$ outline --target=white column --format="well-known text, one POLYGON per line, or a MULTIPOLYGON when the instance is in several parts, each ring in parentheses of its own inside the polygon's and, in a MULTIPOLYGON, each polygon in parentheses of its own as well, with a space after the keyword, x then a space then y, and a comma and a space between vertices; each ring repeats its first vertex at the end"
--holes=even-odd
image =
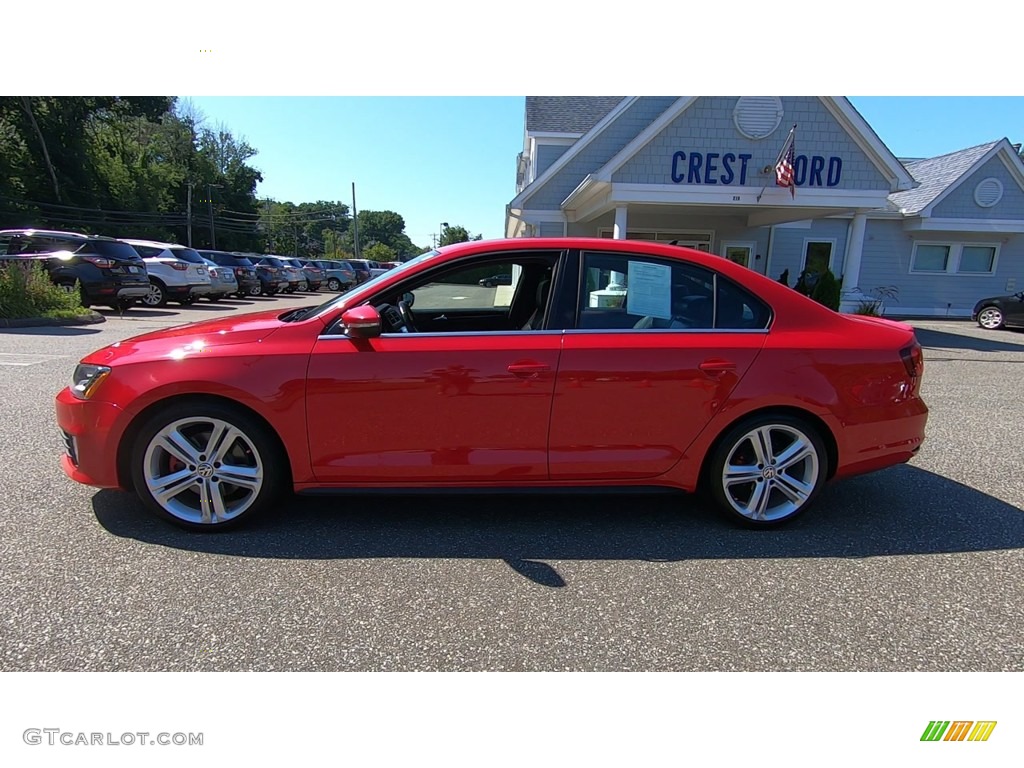
POLYGON ((842 289, 843 293, 852 292, 859 284, 862 255, 866 223, 866 213, 859 212, 854 215, 851 225, 848 245, 844 260, 842 289))
POLYGON ((627 227, 627 206, 618 206, 615 210, 615 214, 613 236, 614 239, 626 239, 627 227))
MULTIPOLYGON (((615 214, 613 234, 613 239, 618 239, 625 240, 627 233, 627 206, 618 206, 615 210, 615 214)), ((621 273, 612 271, 610 275, 610 282, 606 289, 610 291, 622 291, 625 284, 625 276, 621 273)))

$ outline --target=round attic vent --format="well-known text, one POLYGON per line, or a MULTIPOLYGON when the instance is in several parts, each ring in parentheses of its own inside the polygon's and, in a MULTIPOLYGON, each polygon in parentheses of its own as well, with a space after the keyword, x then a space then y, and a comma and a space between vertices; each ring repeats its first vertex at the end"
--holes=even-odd
POLYGON ((1003 187, 1001 183, 998 179, 989 177, 983 180, 976 186, 974 193, 975 202, 981 207, 989 208, 995 205, 1001 200, 1003 192, 1003 187))
POLYGON ((734 110, 734 122, 740 133, 750 139, 762 139, 772 134, 780 124, 783 114, 781 99, 777 97, 739 97, 734 110))

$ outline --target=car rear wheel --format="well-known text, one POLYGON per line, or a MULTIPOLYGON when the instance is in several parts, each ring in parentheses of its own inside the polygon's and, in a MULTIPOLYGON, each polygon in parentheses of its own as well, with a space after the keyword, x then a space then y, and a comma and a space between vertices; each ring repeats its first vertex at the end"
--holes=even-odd
POLYGON ((767 415, 750 419, 740 423, 722 437, 712 457, 707 477, 710 492, 719 509, 729 517, 749 527, 762 528, 775 526, 791 520, 808 508, 823 486, 828 473, 828 458, 823 441, 817 430, 802 420, 784 415, 767 415))
POLYGON ((148 307, 161 307, 165 305, 167 300, 166 291, 162 283, 151 279, 149 293, 142 298, 142 303, 148 307))
POLYGON ((251 286, 248 290, 248 296, 259 296, 262 290, 260 283, 255 285, 251 286))
POLYGON ((996 307, 990 306, 982 309, 978 316, 978 322, 979 326, 988 330, 995 330, 1001 328, 1004 323, 1004 317, 1001 311, 996 307))
POLYGON ((228 528, 255 516, 269 507, 284 489, 286 481, 286 459, 274 437, 262 423, 244 412, 223 404, 194 402, 171 406, 161 411, 148 420, 139 433, 134 447, 132 473, 134 485, 142 500, 155 514, 184 528, 206 531, 228 528))

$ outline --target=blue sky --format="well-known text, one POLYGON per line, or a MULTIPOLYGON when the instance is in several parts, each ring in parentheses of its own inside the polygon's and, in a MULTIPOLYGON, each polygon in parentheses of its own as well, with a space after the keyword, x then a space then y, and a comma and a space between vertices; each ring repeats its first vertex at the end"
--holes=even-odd
MULTIPOLYGON (((210 126, 223 124, 237 137, 243 137, 260 153, 250 162, 264 174, 257 194, 296 203, 320 200, 339 200, 351 204, 351 184, 355 183, 358 209, 393 210, 405 217, 407 234, 417 245, 428 245, 442 222, 465 226, 471 233, 490 238, 503 236, 504 208, 514 195, 515 159, 523 140, 524 97, 217 97, 183 96, 204 114, 210 126)), ((852 102, 891 150, 899 157, 924 157, 947 153, 1007 136, 1011 142, 1024 141, 1024 97, 851 97, 852 102)))

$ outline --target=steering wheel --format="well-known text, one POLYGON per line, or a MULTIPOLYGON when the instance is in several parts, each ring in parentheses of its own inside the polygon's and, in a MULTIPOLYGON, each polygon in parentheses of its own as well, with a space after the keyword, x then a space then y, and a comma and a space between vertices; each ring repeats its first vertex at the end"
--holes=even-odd
POLYGON ((416 327, 411 308, 408 302, 404 300, 400 300, 397 305, 406 329, 406 332, 414 333, 418 332, 418 328, 416 327))

